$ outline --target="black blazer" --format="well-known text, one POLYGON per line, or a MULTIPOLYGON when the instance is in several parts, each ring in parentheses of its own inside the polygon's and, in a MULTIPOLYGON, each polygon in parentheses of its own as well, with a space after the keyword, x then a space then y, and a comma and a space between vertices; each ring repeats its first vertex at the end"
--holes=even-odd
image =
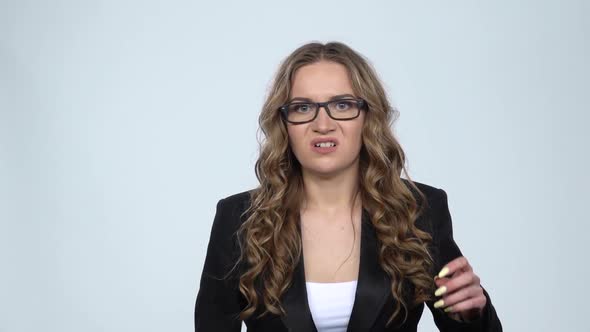
MULTIPOLYGON (((235 232, 244 218, 240 216, 250 204, 249 192, 243 192, 228 197, 219 201, 214 219, 194 312, 195 331, 206 332, 241 331, 241 321, 236 318, 238 314, 246 304, 238 289, 237 273, 224 280, 221 279, 233 266, 239 254, 239 249, 235 240, 235 232)), ((376 236, 367 211, 363 210, 362 216, 360 265, 356 293, 348 328, 349 332, 374 331, 415 331, 424 307, 423 303, 410 308, 406 322, 397 328, 393 325, 386 327, 386 323, 393 311, 394 301, 390 289, 390 278, 378 265, 376 236)), ((426 195, 429 206, 416 221, 416 227, 431 234, 434 243, 428 248, 435 261, 435 274, 450 260, 463 255, 453 239, 451 220, 445 191, 440 189, 416 182, 419 189, 426 195)), ((281 299, 282 305, 286 312, 286 316, 280 316, 269 313, 261 318, 250 317, 244 321, 249 331, 317 331, 309 309, 306 292, 303 256, 294 270, 292 283, 281 299)), ((502 327, 487 291, 483 289, 488 300, 481 318, 471 322, 459 322, 451 318, 443 311, 433 307, 433 301, 425 302, 433 315, 435 323, 441 332, 462 331, 502 331, 502 327)))

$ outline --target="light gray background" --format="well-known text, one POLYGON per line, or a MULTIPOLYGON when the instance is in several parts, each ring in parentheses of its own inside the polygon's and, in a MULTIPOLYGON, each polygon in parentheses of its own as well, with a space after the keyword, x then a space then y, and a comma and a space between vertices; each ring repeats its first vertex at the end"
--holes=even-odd
MULTIPOLYGON (((1 1, 0 13, 0 331, 190 331, 193 327, 193 308, 216 202, 223 197, 256 186, 253 166, 257 153, 257 119, 267 88, 280 60, 299 45, 313 40, 346 42, 372 60, 401 116, 394 129, 408 155, 412 179, 447 190, 457 241, 490 293, 506 331, 588 331, 588 268, 587 264, 589 161, 589 6, 587 1, 383 1, 379 2, 307 1, 278 2, 120 1, 1 1)), ((436 331, 427 308, 419 330, 436 331)))

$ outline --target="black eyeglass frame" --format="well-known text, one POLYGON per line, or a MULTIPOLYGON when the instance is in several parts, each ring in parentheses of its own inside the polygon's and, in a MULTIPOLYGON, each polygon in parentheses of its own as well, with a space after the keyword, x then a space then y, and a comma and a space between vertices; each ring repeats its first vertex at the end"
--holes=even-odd
POLYGON ((339 121, 347 121, 352 120, 358 117, 362 110, 368 111, 368 104, 364 99, 360 98, 343 98, 341 99, 337 99, 324 102, 307 102, 301 101, 289 103, 282 106, 278 109, 281 113, 283 120, 294 125, 308 123, 314 121, 317 117, 321 108, 325 108, 327 113, 330 118, 339 121), (358 112, 356 116, 349 118, 341 119, 333 117, 329 108, 327 104, 341 102, 344 101, 356 101, 357 103, 358 112), (316 105, 314 116, 310 120, 304 121, 292 121, 288 120, 288 110, 291 105, 311 105, 316 105))

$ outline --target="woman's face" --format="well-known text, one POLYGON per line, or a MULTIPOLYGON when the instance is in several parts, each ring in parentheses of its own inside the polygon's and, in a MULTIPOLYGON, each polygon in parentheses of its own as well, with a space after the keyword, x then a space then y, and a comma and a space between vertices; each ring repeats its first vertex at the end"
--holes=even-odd
MULTIPOLYGON (((330 118, 323 106, 317 116, 312 122, 301 124, 287 124, 290 145, 304 172, 313 173, 317 175, 335 175, 357 165, 362 142, 361 134, 365 116, 365 112, 361 110, 358 117, 352 120, 341 121, 330 118), (336 141, 336 147, 329 149, 320 149, 313 143, 319 139, 326 141, 336 141)), ((352 87, 346 67, 338 63, 326 61, 322 61, 300 67, 294 74, 290 98, 290 102, 301 101, 324 102, 329 100, 336 96, 348 95, 356 99, 352 87)))

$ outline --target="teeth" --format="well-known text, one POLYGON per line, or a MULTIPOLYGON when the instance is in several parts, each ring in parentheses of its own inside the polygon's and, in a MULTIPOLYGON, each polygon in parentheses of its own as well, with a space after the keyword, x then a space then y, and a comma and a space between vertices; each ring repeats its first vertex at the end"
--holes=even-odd
POLYGON ((318 147, 334 147, 335 145, 335 143, 333 142, 324 142, 320 143, 316 143, 315 146, 318 147))

